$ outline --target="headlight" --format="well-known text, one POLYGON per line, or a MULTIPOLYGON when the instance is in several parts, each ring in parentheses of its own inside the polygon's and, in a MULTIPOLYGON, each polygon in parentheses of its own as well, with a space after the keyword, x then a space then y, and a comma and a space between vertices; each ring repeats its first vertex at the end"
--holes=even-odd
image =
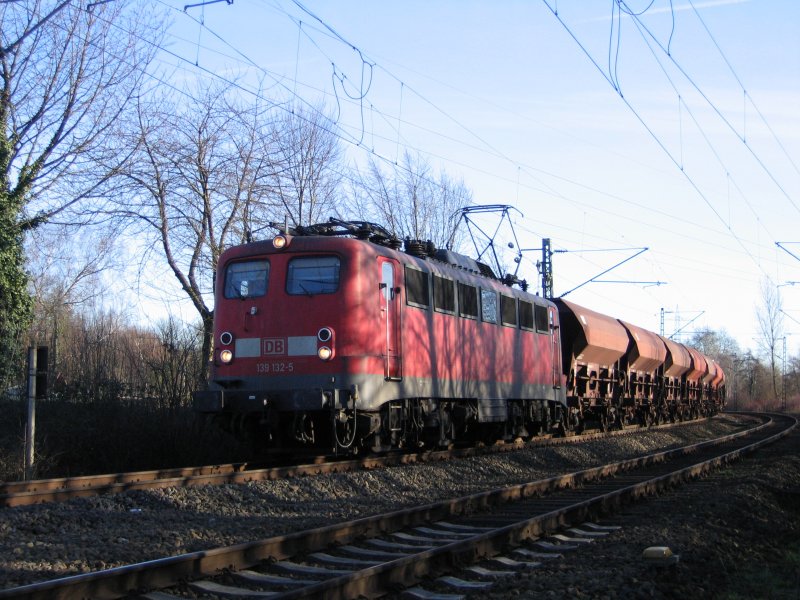
POLYGON ((318 350, 317 354, 320 359, 324 361, 331 360, 333 353, 332 349, 326 346, 321 346, 318 350))
POLYGON ((332 339, 333 333, 331 329, 327 327, 322 327, 318 332, 317 336, 318 340, 324 343, 329 341, 332 339))
POLYGON ((280 250, 288 246, 291 239, 287 234, 279 234, 273 238, 272 244, 274 248, 280 250))
POLYGON ((221 334, 219 339, 221 344, 226 346, 231 344, 233 340, 233 336, 232 333, 226 331, 221 334))
POLYGON ((220 359, 222 363, 227 364, 231 362, 233 358, 233 352, 229 349, 223 349, 220 353, 220 359))

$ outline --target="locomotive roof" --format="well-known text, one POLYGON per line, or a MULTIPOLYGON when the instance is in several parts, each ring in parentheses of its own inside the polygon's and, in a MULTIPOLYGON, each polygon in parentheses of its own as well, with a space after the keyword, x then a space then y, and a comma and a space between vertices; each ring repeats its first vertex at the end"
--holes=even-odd
MULTIPOLYGON (((365 221, 347 221, 331 218, 328 222, 304 226, 289 227, 272 223, 271 225, 281 231, 297 237, 310 236, 347 237, 366 241, 395 250, 402 250, 409 255, 424 259, 431 259, 494 279, 499 279, 489 266, 471 257, 446 249, 438 249, 431 241, 413 240, 408 237, 402 240, 380 225, 365 221)), ((508 281, 509 286, 517 281, 508 281)))

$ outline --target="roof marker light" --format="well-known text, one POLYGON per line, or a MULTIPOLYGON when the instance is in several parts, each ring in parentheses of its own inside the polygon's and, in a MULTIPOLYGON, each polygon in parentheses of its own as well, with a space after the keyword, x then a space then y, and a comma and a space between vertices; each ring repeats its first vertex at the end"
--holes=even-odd
POLYGON ((291 236, 284 234, 278 234, 273 238, 272 243, 274 248, 278 250, 283 249, 288 246, 291 240, 291 236))

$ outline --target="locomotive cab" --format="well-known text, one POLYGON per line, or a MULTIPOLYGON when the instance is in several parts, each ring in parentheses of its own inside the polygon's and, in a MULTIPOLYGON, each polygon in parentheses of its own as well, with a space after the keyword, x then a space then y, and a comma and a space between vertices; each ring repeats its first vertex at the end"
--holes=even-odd
MULTIPOLYGON (((361 272, 365 267, 359 252, 344 240, 318 240, 280 235, 273 240, 232 248, 221 257, 216 292, 213 365, 208 390, 195 395, 195 408, 201 412, 215 414, 225 428, 264 444, 285 446, 299 443, 328 446, 346 445, 354 427, 331 427, 333 415, 345 424, 352 420, 336 413, 352 410, 360 388, 369 388, 369 382, 357 376, 371 356, 380 357, 381 351, 367 340, 359 340, 365 324, 378 318, 379 308, 364 305, 361 272), (343 437, 337 441, 330 439, 332 433, 340 430, 343 437)), ((380 276, 377 265, 372 264, 373 290, 379 290, 380 276)))

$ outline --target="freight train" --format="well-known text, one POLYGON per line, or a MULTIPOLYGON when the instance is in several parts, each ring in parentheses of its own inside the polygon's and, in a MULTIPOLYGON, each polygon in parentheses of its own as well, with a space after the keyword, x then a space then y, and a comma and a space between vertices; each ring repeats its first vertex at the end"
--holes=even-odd
POLYGON ((419 241, 400 240, 378 225, 361 221, 335 221, 279 231, 272 239, 231 247, 220 257, 216 279, 213 365, 207 389, 194 394, 195 411, 211 416, 225 429, 268 449, 311 447, 340 454, 408 448, 432 448, 561 433, 681 420, 714 414, 724 405, 724 373, 716 362, 697 351, 636 326, 561 299, 549 300, 513 286, 515 277, 498 278, 488 266, 472 258, 419 241))

